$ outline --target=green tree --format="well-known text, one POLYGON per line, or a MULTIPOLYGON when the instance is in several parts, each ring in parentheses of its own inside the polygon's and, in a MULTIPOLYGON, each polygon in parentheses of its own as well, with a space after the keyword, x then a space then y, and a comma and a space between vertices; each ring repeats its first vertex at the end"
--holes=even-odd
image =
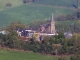
POLYGON ((1 39, 2 39, 1 42, 2 46, 6 46, 10 48, 14 48, 17 47, 18 37, 17 33, 15 31, 11 31, 9 34, 5 35, 3 35, 1 39))
POLYGON ((73 47, 74 51, 74 55, 69 59, 72 60, 80 60, 80 34, 74 34, 73 40, 74 39, 75 40, 74 43, 73 47))
POLYGON ((12 25, 8 26, 7 30, 10 31, 11 31, 17 28, 22 28, 20 29, 25 28, 27 27, 22 23, 20 21, 18 22, 14 22, 10 24, 12 25))

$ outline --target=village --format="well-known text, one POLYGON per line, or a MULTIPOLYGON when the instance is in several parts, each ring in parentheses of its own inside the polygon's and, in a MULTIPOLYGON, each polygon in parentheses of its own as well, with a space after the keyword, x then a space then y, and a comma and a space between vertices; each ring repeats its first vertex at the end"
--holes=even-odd
POLYGON ((80 4, 80 0, 59 0, 61 1, 55 0, 0 0, 0 60, 80 60, 80 4))
MULTIPOLYGON (((52 12, 52 16, 51 16, 49 24, 45 24, 41 25, 40 26, 38 30, 26 29, 25 28, 23 29, 18 28, 14 29, 17 33, 19 35, 17 36, 23 39, 25 38, 25 40, 33 38, 33 35, 35 37, 37 41, 42 41, 43 40, 45 36, 54 36, 59 34, 56 32, 55 22, 54 17, 52 12)), ((64 32, 64 34, 67 38, 71 38, 72 37, 72 33, 68 32, 64 32)), ((5 31, 7 30, 2 30, 4 31, 0 31, 0 33, 5 34, 9 33, 5 31)))

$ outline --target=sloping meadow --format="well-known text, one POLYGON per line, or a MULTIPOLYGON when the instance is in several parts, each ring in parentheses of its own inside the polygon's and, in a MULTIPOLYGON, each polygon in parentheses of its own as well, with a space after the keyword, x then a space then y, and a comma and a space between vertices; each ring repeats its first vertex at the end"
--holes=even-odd
POLYGON ((75 10, 68 8, 62 8, 53 6, 49 6, 43 5, 45 6, 36 4, 31 3, 33 4, 25 4, 17 7, 11 8, 1 11, 0 12, 0 19, 1 23, 0 21, 0 27, 8 26, 9 24, 16 21, 20 21, 24 23, 25 24, 30 23, 34 21, 41 20, 39 21, 49 20, 50 19, 52 12, 54 15, 54 17, 60 15, 70 14, 75 12, 75 10))

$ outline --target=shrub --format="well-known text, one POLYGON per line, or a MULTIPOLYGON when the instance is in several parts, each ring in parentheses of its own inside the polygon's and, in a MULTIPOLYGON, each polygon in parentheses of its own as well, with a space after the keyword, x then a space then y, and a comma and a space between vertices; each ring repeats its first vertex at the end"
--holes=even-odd
POLYGON ((6 7, 11 7, 13 5, 10 3, 6 3, 6 7))

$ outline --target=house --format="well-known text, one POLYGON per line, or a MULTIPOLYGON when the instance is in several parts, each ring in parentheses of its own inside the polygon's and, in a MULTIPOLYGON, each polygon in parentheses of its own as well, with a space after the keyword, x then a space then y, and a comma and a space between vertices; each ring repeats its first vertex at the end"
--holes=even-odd
POLYGON ((28 38, 32 38, 32 37, 34 33, 34 31, 32 30, 22 29, 18 29, 16 30, 17 32, 19 37, 23 37, 21 36, 28 38))
POLYGON ((4 35, 9 33, 5 30, 1 30, 3 31, 0 31, 0 33, 4 35))
POLYGON ((68 32, 65 32, 64 35, 66 38, 71 38, 73 36, 72 33, 68 32))

